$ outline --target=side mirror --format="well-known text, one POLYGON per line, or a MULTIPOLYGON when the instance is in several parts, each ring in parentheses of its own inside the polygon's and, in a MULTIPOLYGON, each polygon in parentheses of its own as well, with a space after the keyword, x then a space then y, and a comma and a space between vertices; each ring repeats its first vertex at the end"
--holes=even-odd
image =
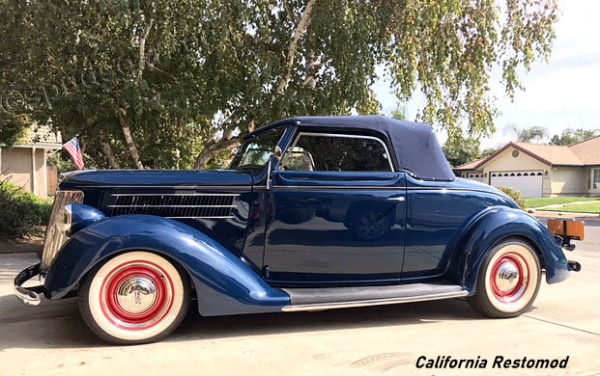
POLYGON ((282 154, 282 149, 278 146, 276 146, 274 153, 274 155, 278 161, 281 160, 282 154))

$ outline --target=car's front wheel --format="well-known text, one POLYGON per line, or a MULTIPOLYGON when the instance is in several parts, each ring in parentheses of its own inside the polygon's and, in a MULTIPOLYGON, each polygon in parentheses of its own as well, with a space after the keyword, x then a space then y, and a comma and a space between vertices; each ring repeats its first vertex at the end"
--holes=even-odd
POLYGON ((489 251, 483 261, 478 277, 475 295, 466 299, 475 310, 486 316, 501 318, 518 316, 530 307, 535 299, 539 290, 541 278, 541 272, 540 263, 535 252, 529 244, 518 239, 511 239, 502 242, 489 251))
POLYGON ((87 325, 102 339, 117 344, 137 344, 158 341, 172 332, 180 323, 186 315, 189 305, 189 283, 186 274, 178 270, 171 262, 154 253, 138 251, 119 254, 91 270, 82 281, 79 291, 79 309, 87 325))

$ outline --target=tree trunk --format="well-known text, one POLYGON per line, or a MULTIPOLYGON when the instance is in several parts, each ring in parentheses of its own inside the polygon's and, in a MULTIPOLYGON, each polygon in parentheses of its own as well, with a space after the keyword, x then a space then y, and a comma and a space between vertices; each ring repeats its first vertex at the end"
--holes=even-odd
POLYGON ((135 164, 137 169, 142 169, 144 168, 139 156, 138 150, 134 142, 131 131, 127 122, 126 117, 126 113, 125 109, 121 108, 118 115, 120 124, 122 128, 125 140, 130 154, 135 164))
POLYGON ((273 97, 273 101, 276 96, 283 94, 284 91, 291 78, 295 57, 300 39, 304 33, 311 19, 311 14, 316 1, 317 0, 309 0, 298 23, 291 42, 290 43, 286 60, 286 72, 279 84, 273 97))
POLYGON ((104 154, 108 161, 111 169, 119 169, 121 168, 116 158, 112 152, 112 150, 110 146, 107 142, 100 142, 100 146, 103 154, 104 154))
POLYGON ((226 139, 222 139, 216 142, 211 142, 205 145, 204 149, 202 151, 198 156, 196 160, 195 167, 197 169, 204 169, 210 160, 221 152, 225 150, 231 149, 240 145, 240 141, 244 135, 240 135, 235 138, 226 139))

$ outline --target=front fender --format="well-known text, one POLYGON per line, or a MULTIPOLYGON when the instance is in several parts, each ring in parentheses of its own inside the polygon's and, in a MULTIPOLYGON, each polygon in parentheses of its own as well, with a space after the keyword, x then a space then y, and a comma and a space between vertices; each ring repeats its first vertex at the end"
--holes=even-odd
POLYGON ((65 244, 49 269, 45 281, 46 296, 51 299, 59 299, 75 288, 83 276, 96 265, 119 253, 130 250, 148 250, 165 256, 178 262, 189 274, 196 288, 199 310, 203 316, 280 311, 282 307, 290 304, 289 296, 280 290, 271 288, 241 260, 221 245, 202 233, 182 223, 160 217, 141 215, 125 215, 106 219, 92 224, 75 233, 65 244))
POLYGON ((540 251, 543 259, 539 261, 545 265, 546 273, 546 281, 551 284, 565 280, 569 274, 567 261, 562 250, 553 237, 538 220, 521 210, 504 207, 493 207, 482 213, 470 227, 457 247, 457 253, 451 268, 452 279, 460 280, 462 285, 466 287, 471 294, 475 293, 476 281, 486 253, 499 242, 512 237, 523 238, 540 251))

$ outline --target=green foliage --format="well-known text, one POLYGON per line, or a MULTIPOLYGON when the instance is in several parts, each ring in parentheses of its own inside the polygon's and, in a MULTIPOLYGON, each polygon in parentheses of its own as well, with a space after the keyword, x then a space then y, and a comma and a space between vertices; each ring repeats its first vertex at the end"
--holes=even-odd
POLYGON ((15 115, 5 112, 0 111, 0 145, 12 146, 25 136, 28 126, 25 116, 21 115, 15 115))
POLYGON ((383 66, 401 103, 409 101, 415 92, 423 93, 426 103, 417 118, 445 128, 451 140, 466 132, 471 138, 493 133, 495 109, 490 90, 492 69, 499 68, 506 93, 510 98, 521 85, 516 71, 529 68, 534 60, 549 58, 557 10, 554 0, 508 0, 501 8, 493 1, 440 0, 431 2, 334 0, 185 0, 69 2, 2 0, 0 31, 0 94, 4 112, 24 114, 40 124, 49 123, 67 139, 78 134, 87 154, 100 167, 132 167, 140 164, 153 168, 190 167, 202 149, 214 156, 236 143, 228 141, 276 119, 297 115, 340 115, 354 113, 377 113, 380 107, 370 89, 377 77, 376 67, 383 66))
POLYGON ((546 128, 539 126, 534 126, 527 128, 520 128, 513 124, 504 129, 506 133, 513 133, 517 138, 517 142, 540 142, 548 137, 548 131, 546 128))
POLYGON ((51 211, 52 203, 41 199, 25 191, 21 188, 7 181, 1 181, 0 186, 0 237, 12 238, 24 236, 32 232, 33 228, 38 225, 45 224, 49 221, 51 211))
POLYGON ((464 139, 456 139, 448 140, 442 147, 444 153, 450 165, 454 168, 481 158, 481 154, 479 150, 480 144, 479 140, 474 138, 468 138, 464 139))
POLYGON ((507 187, 496 187, 503 192, 515 201, 520 208, 525 208, 525 201, 520 192, 519 192, 507 187))
POLYGON ((408 119, 406 111, 406 107, 399 104, 398 104, 394 110, 392 111, 390 115, 392 119, 399 120, 408 120, 408 119))
POLYGON ((568 128, 563 131, 561 135, 554 135, 549 143, 555 145, 560 145, 569 146, 595 137, 600 136, 600 129, 591 130, 583 129, 576 129, 568 128))

